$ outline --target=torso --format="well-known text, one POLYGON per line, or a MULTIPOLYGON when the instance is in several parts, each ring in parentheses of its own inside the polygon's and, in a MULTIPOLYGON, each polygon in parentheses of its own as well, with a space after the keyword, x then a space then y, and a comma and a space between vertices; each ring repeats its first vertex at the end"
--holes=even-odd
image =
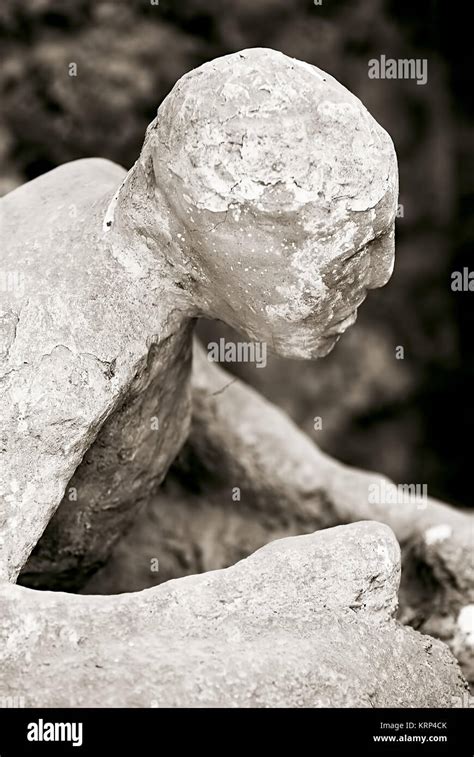
POLYGON ((108 161, 88 160, 68 164, 12 192, 0 201, 0 267, 12 285, 0 293, 0 501, 4 509, 3 541, 0 545, 0 574, 7 567, 7 578, 14 578, 62 499, 63 501, 31 563, 29 570, 54 571, 77 573, 77 580, 103 559, 149 490, 159 483, 186 437, 190 415, 188 385, 191 355, 191 326, 170 313, 172 309, 165 287, 154 281, 152 287, 123 262, 127 251, 113 249, 102 225, 106 209, 126 172, 108 161), (55 554, 59 532, 67 531, 67 554, 55 554))

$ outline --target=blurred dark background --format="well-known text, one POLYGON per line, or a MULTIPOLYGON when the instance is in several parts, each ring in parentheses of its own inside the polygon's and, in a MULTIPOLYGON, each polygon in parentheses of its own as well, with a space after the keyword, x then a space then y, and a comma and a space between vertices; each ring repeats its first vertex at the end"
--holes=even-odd
MULTIPOLYGON (((64 162, 90 156, 106 157, 129 168, 139 153, 147 123, 154 117, 157 107, 181 75, 209 59, 247 47, 271 47, 314 64, 329 72, 356 94, 393 137, 399 158, 401 214, 397 229, 397 264, 389 286, 372 294, 361 309, 358 323, 345 335, 328 358, 311 364, 271 358, 266 369, 235 365, 232 369, 285 409, 321 447, 346 463, 386 473, 399 483, 427 483, 429 494, 463 506, 471 506, 470 477, 474 371, 472 348, 474 292, 451 292, 451 273, 469 265, 474 221, 469 216, 473 195, 473 168, 469 161, 473 132, 471 27, 458 4, 425 0, 323 0, 320 6, 309 0, 160 0, 157 6, 148 0, 0 0, 0 195, 64 162), (413 80, 369 80, 368 61, 383 54, 390 58, 427 58, 429 83, 422 87, 413 80), (321 415, 324 428, 314 431, 312 419, 321 415), (404 347, 404 360, 395 358, 398 346, 404 347), (71 63, 77 64, 77 76, 69 76, 71 63)), ((205 323, 199 328, 204 341, 230 333, 223 325, 205 323)))

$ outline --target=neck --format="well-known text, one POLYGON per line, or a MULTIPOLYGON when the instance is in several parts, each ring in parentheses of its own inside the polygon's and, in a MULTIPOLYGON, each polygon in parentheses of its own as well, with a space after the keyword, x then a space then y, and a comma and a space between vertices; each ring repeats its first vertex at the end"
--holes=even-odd
POLYGON ((176 219, 168 204, 156 184, 151 160, 147 160, 143 153, 128 173, 110 202, 105 215, 103 227, 116 252, 126 259, 128 269, 138 277, 148 279, 153 288, 170 293, 177 307, 190 317, 196 317, 199 309, 195 303, 194 289, 190 284, 192 280, 192 259, 189 252, 180 241, 181 233, 176 219))

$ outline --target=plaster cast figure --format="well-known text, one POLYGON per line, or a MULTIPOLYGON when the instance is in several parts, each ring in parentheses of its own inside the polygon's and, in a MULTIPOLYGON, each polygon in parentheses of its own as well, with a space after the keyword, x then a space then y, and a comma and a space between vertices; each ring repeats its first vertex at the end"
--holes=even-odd
POLYGON ((99 158, 65 164, 0 199, 0 262, 2 270, 13 272, 19 285, 0 295, 0 498, 1 508, 0 577, 14 582, 49 522, 48 532, 31 560, 31 570, 61 576, 62 586, 73 584, 100 566, 151 491, 160 483, 187 436, 190 416, 189 382, 193 325, 199 315, 221 319, 252 340, 264 341, 275 353, 299 359, 325 356, 354 319, 368 289, 384 285, 392 273, 397 189, 397 164, 392 141, 355 96, 321 70, 271 50, 251 49, 215 60, 182 77, 160 107, 156 119, 149 125, 141 154, 130 172, 99 158))

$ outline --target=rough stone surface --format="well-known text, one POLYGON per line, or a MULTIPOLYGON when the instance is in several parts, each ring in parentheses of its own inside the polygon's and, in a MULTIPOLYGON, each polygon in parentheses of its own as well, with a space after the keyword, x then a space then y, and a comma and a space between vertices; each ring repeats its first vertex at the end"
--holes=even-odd
MULTIPOLYGON (((182 465, 201 467, 202 490, 200 500, 211 504, 211 511, 235 509, 231 487, 240 486, 241 496, 237 529, 234 522, 226 529, 219 514, 213 521, 219 525, 215 535, 216 551, 212 547, 213 537, 204 530, 199 537, 188 511, 188 531, 193 533, 194 542, 203 545, 209 570, 236 559, 237 537, 240 543, 240 557, 264 543, 269 538, 367 519, 383 522, 392 528, 402 548, 403 566, 400 600, 402 620, 447 642, 461 662, 466 676, 474 682, 474 515, 429 498, 420 504, 390 503, 382 500, 384 486, 394 486, 386 477, 345 466, 325 454, 280 411, 239 381, 233 381, 225 371, 207 362, 203 354, 195 351, 193 378, 193 421, 190 439, 182 465), (216 564, 214 554, 225 560, 216 564), (373 496, 379 490, 379 500, 373 496)), ((172 513, 167 509, 167 521, 172 523, 172 513)))
POLYGON ((228 566, 275 538, 366 519, 384 522, 392 528, 402 546, 403 566, 400 600, 400 619, 447 642, 461 662, 466 675, 473 681, 474 525, 473 516, 428 498, 421 508, 413 504, 390 504, 369 496, 375 486, 392 485, 383 476, 346 467, 325 454, 278 409, 260 395, 206 359, 201 347, 195 350, 193 370, 193 419, 189 441, 160 493, 137 522, 127 538, 119 544, 109 563, 85 587, 88 592, 109 593, 143 588, 173 577, 228 566), (150 572, 150 557, 159 557, 159 573, 150 572), (240 490, 238 502, 233 495, 235 486, 240 490))
MULTIPOLYGON (((0 318, 0 502, 2 506, 0 569, 0 653, 7 696, 29 692, 30 705, 451 706, 466 685, 447 647, 394 621, 400 566, 398 544, 386 525, 362 523, 275 542, 231 568, 180 579, 137 594, 103 597, 52 594, 12 585, 23 565, 22 583, 80 589, 153 496, 188 435, 191 411, 190 380, 192 328, 198 316, 216 317, 285 357, 323 357, 353 322, 368 289, 385 284, 393 268, 393 228, 397 199, 397 166, 392 142, 355 97, 322 71, 270 50, 246 50, 204 65, 178 82, 148 130, 140 157, 129 173, 106 161, 90 160, 68 164, 0 199, 0 250, 2 271, 14 273, 15 287, 2 292, 0 318)), ((157 498, 165 568, 186 559, 186 571, 227 565, 274 536, 371 518, 391 524, 405 552, 402 619, 446 639, 467 670, 472 639, 472 546, 467 517, 433 501, 422 511, 369 501, 368 488, 382 477, 347 469, 325 456, 274 407, 199 357, 194 376, 194 416, 190 441, 180 463, 181 482, 197 466, 200 489, 177 514, 171 508, 176 477, 168 479, 168 500, 157 498), (418 562, 429 568, 430 596, 420 601, 418 562)))
MULTIPOLYGON (((85 570, 104 554, 103 545, 112 542, 144 492, 161 479, 187 435, 190 408, 186 376, 190 368, 190 328, 165 275, 158 275, 162 262, 144 253, 140 268, 130 267, 125 244, 102 231, 103 215, 124 171, 108 162, 91 160, 66 165, 24 186, 0 200, 0 250, 2 270, 15 272, 22 287, 1 294, 0 334, 3 339, 3 357, 0 367, 0 436, 1 440, 0 497, 2 512, 0 575, 14 580, 62 499, 68 508, 83 501, 82 523, 78 509, 71 516, 80 528, 88 528, 89 522, 104 526, 98 555, 84 555, 85 570), (152 415, 164 415, 161 434, 152 433, 139 414, 144 407, 152 415), (77 469, 82 463, 97 491, 89 501, 90 488, 79 489, 85 473, 77 469), (143 396, 148 386, 155 396, 146 400, 143 396), (77 488, 77 502, 67 484, 77 488), (166 423, 169 412, 175 416, 173 424, 166 423)), ((64 565, 61 554, 55 556, 60 570, 78 565, 70 554, 64 565)))
POLYGON ((14 272, 20 287, 2 294, 0 329, 2 347, 0 411, 2 529, 0 575, 14 581, 55 512, 60 509, 26 571, 25 582, 38 586, 42 575, 52 582, 56 573, 69 589, 79 585, 99 566, 151 491, 158 486, 187 435, 190 412, 188 375, 193 318, 202 315, 218 317, 252 337, 269 343, 278 354, 311 358, 326 354, 354 319, 368 289, 385 284, 393 268, 393 228, 397 199, 397 164, 392 141, 361 103, 334 79, 315 68, 270 50, 255 49, 220 58, 184 76, 160 107, 159 115, 148 129, 141 155, 129 173, 105 161, 89 160, 68 164, 10 193, 0 200, 0 250, 2 270, 14 272), (156 415, 161 428, 150 428, 156 415))
POLYGON ((455 660, 445 645, 405 627, 393 620, 400 569, 399 546, 390 529, 380 524, 364 522, 274 542, 232 568, 177 580, 143 592, 112 597, 79 596, 35 591, 5 583, 0 590, 0 654, 4 696, 25 696, 27 706, 169 706, 450 707, 464 695, 465 685, 455 660))

